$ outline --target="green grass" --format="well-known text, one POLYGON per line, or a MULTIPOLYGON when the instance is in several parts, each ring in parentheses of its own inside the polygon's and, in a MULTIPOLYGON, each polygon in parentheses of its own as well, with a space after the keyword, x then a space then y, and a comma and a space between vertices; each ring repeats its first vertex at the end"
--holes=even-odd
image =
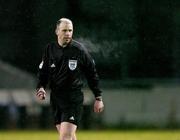
MULTIPOLYGON (((113 131, 100 131, 96 130, 98 131, 79 131, 77 132, 78 140, 180 140, 180 130, 169 131, 165 130, 164 131, 156 130, 150 130, 144 131, 146 130, 138 131, 117 131, 119 130, 113 131)), ((58 133, 55 131, 0 131, 0 140, 58 140, 58 133)))

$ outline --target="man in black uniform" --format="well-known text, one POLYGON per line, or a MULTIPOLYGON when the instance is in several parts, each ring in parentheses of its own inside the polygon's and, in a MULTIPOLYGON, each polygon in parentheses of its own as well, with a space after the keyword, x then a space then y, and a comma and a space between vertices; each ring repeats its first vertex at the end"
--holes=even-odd
POLYGON ((90 55, 87 51, 82 44, 72 39, 73 31, 73 25, 70 19, 65 18, 61 18, 57 23, 55 32, 57 36, 57 42, 53 43, 47 45, 42 61, 39 66, 39 72, 38 76, 39 80, 37 87, 37 91, 36 96, 41 100, 45 99, 46 94, 45 89, 48 83, 50 83, 50 87, 51 91, 50 100, 53 111, 55 124, 58 131, 60 135, 60 140, 76 140, 76 136, 75 133, 81 116, 81 112, 83 103, 83 93, 80 91, 83 85, 82 78, 85 74, 89 86, 95 96, 94 111, 98 113, 103 111, 104 106, 102 100, 101 91, 98 86, 99 79, 96 70, 94 62, 90 55))

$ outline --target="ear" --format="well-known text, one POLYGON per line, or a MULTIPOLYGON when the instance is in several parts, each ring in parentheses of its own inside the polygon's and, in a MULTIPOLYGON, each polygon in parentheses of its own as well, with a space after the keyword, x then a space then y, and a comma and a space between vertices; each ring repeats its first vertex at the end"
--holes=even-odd
POLYGON ((58 35, 58 29, 56 27, 55 32, 55 34, 58 35))

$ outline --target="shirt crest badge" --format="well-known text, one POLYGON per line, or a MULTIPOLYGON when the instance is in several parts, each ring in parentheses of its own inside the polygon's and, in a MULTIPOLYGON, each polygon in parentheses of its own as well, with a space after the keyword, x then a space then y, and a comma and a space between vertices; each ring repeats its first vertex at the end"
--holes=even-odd
POLYGON ((68 65, 70 70, 72 70, 72 71, 76 69, 77 65, 77 60, 69 60, 69 61, 68 65))

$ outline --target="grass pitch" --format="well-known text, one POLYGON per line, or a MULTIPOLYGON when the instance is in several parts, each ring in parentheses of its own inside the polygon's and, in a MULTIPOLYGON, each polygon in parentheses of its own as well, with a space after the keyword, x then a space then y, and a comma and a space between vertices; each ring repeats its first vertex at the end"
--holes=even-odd
MULTIPOLYGON (((153 130, 149 131, 151 130, 145 131, 146 130, 136 131, 117 131, 119 130, 113 131, 100 131, 96 130, 98 131, 78 131, 77 134, 78 140, 180 140, 180 130, 169 131, 165 130, 166 131, 153 130)), ((0 131, 0 140, 58 140, 58 133, 55 131, 42 131, 36 130, 38 131, 0 131)))

